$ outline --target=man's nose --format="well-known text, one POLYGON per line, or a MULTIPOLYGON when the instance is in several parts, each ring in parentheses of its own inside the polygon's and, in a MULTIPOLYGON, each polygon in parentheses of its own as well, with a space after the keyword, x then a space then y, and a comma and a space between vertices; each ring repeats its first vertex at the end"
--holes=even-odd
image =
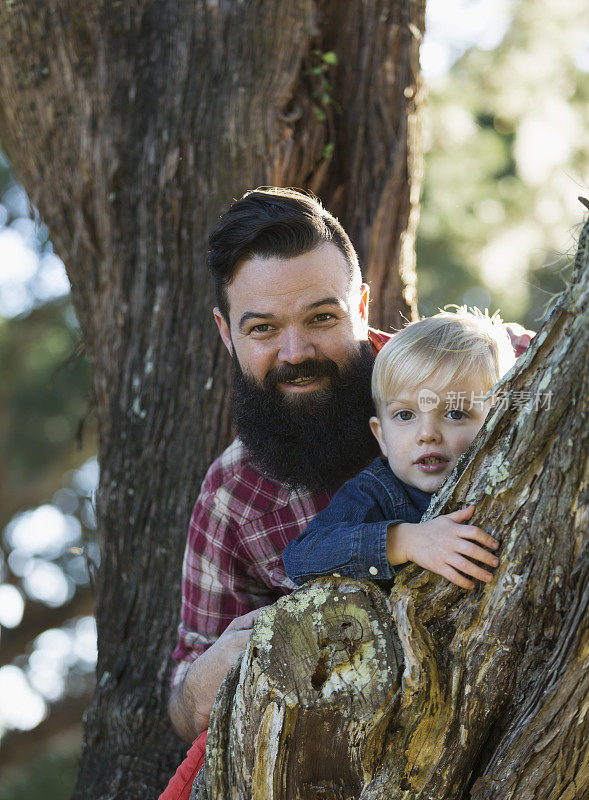
POLYGON ((286 328, 281 334, 279 342, 278 361, 285 363, 297 364, 315 356, 315 348, 309 335, 297 328, 286 328))
POLYGON ((418 439, 418 444, 426 444, 434 442, 439 442, 441 439, 441 434, 438 426, 436 425, 434 420, 425 417, 420 423, 417 435, 418 439))

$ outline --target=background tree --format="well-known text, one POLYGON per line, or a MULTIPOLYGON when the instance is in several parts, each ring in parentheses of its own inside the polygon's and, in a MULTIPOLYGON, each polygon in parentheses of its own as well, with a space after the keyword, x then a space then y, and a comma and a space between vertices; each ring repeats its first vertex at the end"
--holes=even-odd
POLYGON ((357 245, 368 277, 383 304, 373 309, 373 323, 399 322, 398 314, 384 318, 384 307, 411 315, 415 305, 413 251, 420 177, 416 114, 419 94, 418 47, 423 25, 424 4, 389 0, 345 4, 311 1, 235 4, 156 2, 30 4, 17 1, 0 8, 4 61, 0 84, 0 115, 5 151, 48 225, 67 266, 73 297, 93 375, 92 392, 97 417, 101 479, 97 502, 102 556, 96 610, 99 644, 96 694, 85 724, 85 747, 75 797, 156 797, 180 752, 166 720, 167 679, 179 604, 179 573, 188 515, 207 466, 229 438, 227 361, 209 320, 213 297, 204 266, 206 234, 231 197, 259 184, 310 186, 341 219, 357 245))
POLYGON ((587 639, 589 631, 589 498, 587 493, 589 421, 589 221, 582 232, 573 281, 528 351, 496 391, 497 403, 482 430, 428 510, 427 519, 475 503, 474 522, 500 541, 499 562, 492 582, 467 592, 435 574, 410 564, 397 578, 388 598, 376 585, 335 577, 311 582, 260 614, 240 664, 235 667, 223 684, 211 716, 205 771, 196 780, 192 796, 201 800, 338 797, 343 799, 440 800, 466 796, 476 800, 580 800, 589 794, 589 721, 586 710, 589 682, 587 639))

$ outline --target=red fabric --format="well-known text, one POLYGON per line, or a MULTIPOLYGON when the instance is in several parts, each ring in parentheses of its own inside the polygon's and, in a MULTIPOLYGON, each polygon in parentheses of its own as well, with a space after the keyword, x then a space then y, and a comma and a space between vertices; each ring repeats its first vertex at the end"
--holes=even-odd
POLYGON ((369 335, 369 339, 373 348, 375 355, 377 355, 384 345, 391 339, 393 334, 378 330, 374 329, 369 329, 368 333, 369 335))
POLYGON ((164 792, 160 795, 158 800, 189 800, 192 787, 197 774, 204 763, 204 758, 208 731, 206 730, 199 735, 187 753, 186 757, 170 780, 164 792))

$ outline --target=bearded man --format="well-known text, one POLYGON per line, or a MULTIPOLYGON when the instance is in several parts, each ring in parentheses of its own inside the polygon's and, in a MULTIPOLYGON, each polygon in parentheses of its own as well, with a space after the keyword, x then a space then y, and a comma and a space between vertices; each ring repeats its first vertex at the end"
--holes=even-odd
POLYGON ((295 588, 285 573, 281 557, 283 549, 329 501, 331 493, 379 454, 367 422, 373 412, 369 381, 375 352, 389 336, 368 330, 368 286, 362 282, 357 255, 341 224, 314 199, 292 190, 274 189, 249 192, 231 206, 210 234, 208 263, 215 284, 217 304, 213 314, 233 365, 233 411, 238 437, 208 470, 190 524, 184 561, 181 619, 170 708, 171 719, 180 736, 191 742, 206 727, 220 683, 243 649, 259 610, 295 588))
POLYGON ((366 466, 380 451, 367 423, 373 412, 369 381, 375 353, 390 336, 368 328, 368 286, 362 283, 356 252, 339 222, 314 199, 293 190, 273 189, 248 192, 231 206, 211 232, 207 262, 215 284, 217 303, 213 316, 233 363, 233 411, 238 437, 208 470, 190 524, 183 568, 182 607, 170 709, 171 720, 179 734, 189 742, 206 729, 220 683, 243 650, 260 609, 296 588, 285 573, 281 556, 284 549, 328 503, 335 489, 366 466))

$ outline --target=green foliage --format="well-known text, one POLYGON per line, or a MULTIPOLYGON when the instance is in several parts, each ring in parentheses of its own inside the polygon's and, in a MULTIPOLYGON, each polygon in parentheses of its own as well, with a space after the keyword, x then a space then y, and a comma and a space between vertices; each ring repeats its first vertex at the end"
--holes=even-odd
POLYGON ((492 310, 500 307, 504 317, 523 322, 536 329, 553 294, 563 290, 568 273, 567 260, 574 251, 575 226, 582 220, 583 211, 576 198, 588 181, 589 161, 585 139, 589 120, 589 83, 574 59, 578 0, 564 0, 556 7, 547 0, 524 0, 513 4, 511 25, 502 43, 491 52, 472 47, 454 64, 449 73, 431 84, 426 109, 426 171, 417 247, 418 289, 421 313, 429 313, 448 303, 487 303, 492 310))
POLYGON ((338 64, 338 59, 336 53, 332 51, 329 51, 322 54, 321 57, 324 62, 329 65, 334 65, 334 66, 338 64))
POLYGON ((335 144, 334 142, 328 142, 324 147, 322 151, 322 157, 325 159, 331 158, 333 155, 335 144))
POLYGON ((70 797, 74 786, 77 771, 78 759, 77 755, 72 752, 64 752, 60 750, 44 749, 24 766, 2 782, 0 789, 0 800, 61 800, 65 800, 70 797))
POLYGON ((44 305, 30 313, 26 318, 0 319, 0 368, 3 378, 0 394, 0 405, 5 422, 0 432, 3 456, 3 464, 9 483, 7 489, 29 482, 61 459, 65 452, 72 449, 78 424, 86 408, 90 381, 89 369, 86 359, 80 356, 71 358, 79 340, 69 300, 44 305))
MULTIPOLYGON (((324 52, 319 49, 313 49, 311 56, 311 64, 304 72, 310 82, 310 94, 314 102, 312 107, 314 115, 319 122, 333 126, 333 111, 339 112, 341 110, 333 95, 333 87, 330 77, 330 73, 338 64, 338 58, 335 52, 331 51, 324 52)), ((324 147, 322 153, 322 158, 327 159, 332 157, 335 145, 333 141, 329 141, 324 147)))
POLYGON ((12 180, 12 174, 8 162, 0 149, 0 195, 12 180))

